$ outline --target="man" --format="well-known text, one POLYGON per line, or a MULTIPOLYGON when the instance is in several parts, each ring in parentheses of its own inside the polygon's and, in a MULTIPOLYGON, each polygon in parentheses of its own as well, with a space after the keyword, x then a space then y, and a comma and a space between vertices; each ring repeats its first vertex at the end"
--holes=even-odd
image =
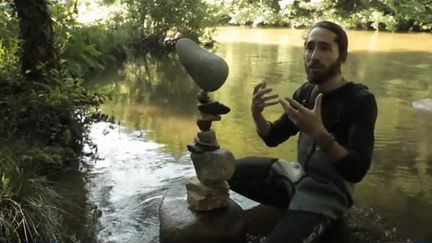
POLYGON ((292 98, 278 98, 278 94, 271 94, 272 90, 265 82, 258 84, 254 90, 252 102, 252 113, 258 134, 268 146, 276 146, 285 141, 290 137, 299 133, 297 157, 298 164, 289 163, 278 159, 250 157, 236 161, 236 170, 233 177, 229 182, 232 190, 261 203, 287 209, 285 214, 267 238, 265 242, 278 243, 304 243, 317 242, 321 236, 335 220, 341 217, 352 205, 351 189, 353 184, 362 180, 370 166, 374 142, 374 128, 377 115, 377 108, 374 95, 368 91, 366 86, 346 80, 341 74, 341 66, 347 59, 348 40, 345 31, 337 24, 327 21, 314 23, 310 29, 304 44, 304 63, 308 80, 296 90, 292 98), (279 103, 285 112, 274 122, 267 121, 262 114, 265 108, 279 103))

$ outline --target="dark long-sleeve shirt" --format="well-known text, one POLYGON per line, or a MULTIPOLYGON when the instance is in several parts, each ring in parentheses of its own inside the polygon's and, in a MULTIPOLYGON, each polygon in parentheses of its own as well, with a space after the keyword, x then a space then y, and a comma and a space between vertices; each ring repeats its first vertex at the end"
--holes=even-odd
MULTIPOLYGON (((374 143, 374 128, 377 116, 377 106, 374 95, 368 91, 367 87, 363 85, 350 82, 345 85, 335 90, 329 92, 323 93, 321 112, 323 123, 326 129, 335 137, 337 142, 348 150, 348 155, 337 161, 333 161, 333 164, 337 170, 346 181, 354 183, 359 182, 366 174, 370 167, 374 143)), ((290 137, 298 133, 298 129, 284 113, 275 121, 271 123, 270 133, 261 139, 269 146, 276 146, 285 141, 290 137)), ((305 83, 294 93, 293 98, 308 108, 313 108, 315 98, 317 94, 315 85, 309 83, 305 83)), ((306 172, 309 169, 305 168, 306 172)))

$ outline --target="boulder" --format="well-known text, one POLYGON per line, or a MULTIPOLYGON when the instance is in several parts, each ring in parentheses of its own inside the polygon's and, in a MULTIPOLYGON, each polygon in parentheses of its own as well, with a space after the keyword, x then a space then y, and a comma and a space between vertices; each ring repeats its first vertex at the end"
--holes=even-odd
POLYGON ((184 186, 177 185, 169 189, 162 202, 159 210, 160 226, 160 243, 246 243, 246 232, 244 212, 238 204, 229 199, 229 205, 226 207, 204 212, 197 212, 190 210, 186 198, 186 191, 184 186))

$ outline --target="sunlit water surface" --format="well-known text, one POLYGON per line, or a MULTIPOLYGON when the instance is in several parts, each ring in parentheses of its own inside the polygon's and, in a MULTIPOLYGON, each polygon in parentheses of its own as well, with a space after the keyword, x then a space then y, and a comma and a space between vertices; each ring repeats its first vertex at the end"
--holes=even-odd
MULTIPOLYGON (((98 147, 99 158, 88 172, 88 200, 101 211, 96 230, 98 240, 102 242, 158 242, 158 207, 165 190, 174 183, 183 183, 184 178, 194 174, 186 147, 196 135, 196 94, 198 90, 179 64, 171 60, 158 61, 143 59, 125 64, 120 70, 111 70, 95 80, 97 90, 110 92, 114 98, 103 107, 103 111, 116 119, 121 125, 97 124, 92 128, 91 136, 98 147)), ((368 175, 356 188, 354 197, 357 203, 371 206, 404 235, 416 240, 432 240, 432 102, 427 100, 432 98, 432 34, 398 34, 363 32, 350 32, 350 55, 344 69, 345 78, 365 83, 376 96, 379 109, 379 115, 376 127, 376 145, 372 167, 368 175)), ((297 30, 273 29, 221 28, 216 36, 219 43, 214 51, 226 60, 230 68, 230 75, 224 86, 214 94, 215 99, 231 107, 232 111, 214 125, 219 142, 223 147, 232 151, 236 157, 252 155, 276 156, 289 160, 295 159, 295 139, 276 148, 267 148, 256 135, 250 116, 250 100, 253 86, 264 78, 281 96, 290 95, 301 83, 304 77, 302 54, 302 38, 305 32, 297 30)), ((276 118, 281 111, 281 107, 276 106, 267 110, 265 114, 269 119, 276 118)), ((252 202, 236 197, 242 206, 249 207, 252 202)))

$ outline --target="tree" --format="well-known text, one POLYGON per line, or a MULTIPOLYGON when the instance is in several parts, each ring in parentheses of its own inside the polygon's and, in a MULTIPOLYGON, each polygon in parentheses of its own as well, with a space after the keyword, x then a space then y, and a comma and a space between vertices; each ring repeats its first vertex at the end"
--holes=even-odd
POLYGON ((20 30, 20 36, 22 43, 22 50, 21 67, 23 75, 29 80, 33 80, 42 81, 44 77, 44 73, 47 73, 58 66, 57 54, 54 46, 53 35, 52 20, 45 0, 13 0, 13 6, 18 14, 20 30))

